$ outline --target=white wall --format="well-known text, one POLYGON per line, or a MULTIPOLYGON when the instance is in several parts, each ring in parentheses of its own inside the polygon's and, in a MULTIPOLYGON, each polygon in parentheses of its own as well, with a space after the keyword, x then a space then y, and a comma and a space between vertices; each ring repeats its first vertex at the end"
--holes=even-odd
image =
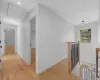
POLYGON ((98 48, 100 48, 100 23, 98 26, 98 48))
POLYGON ((5 0, 0 0, 0 17, 2 15, 6 15, 7 14, 8 2, 5 0))
POLYGON ((98 24, 98 42, 99 42, 98 46, 100 49, 100 0, 99 2, 99 13, 98 24))
POLYGON ((51 11, 51 10, 44 6, 40 4, 38 6, 38 21, 36 29, 36 54, 37 52, 36 57, 36 70, 37 74, 38 74, 49 68, 57 63, 67 57, 66 45, 65 42, 70 41, 75 41, 74 30, 74 29, 73 25, 65 21, 51 11))
POLYGON ((80 61, 89 63, 96 64, 96 51, 95 51, 98 45, 98 23, 96 22, 92 23, 83 25, 76 26, 75 29, 75 37, 76 41, 80 41, 80 30, 89 29, 91 29, 91 43, 80 43, 80 61))
POLYGON ((26 22, 20 22, 22 23, 18 26, 17 33, 18 33, 17 36, 17 49, 18 53, 27 64, 31 64, 31 54, 30 49, 31 51, 30 44, 30 29, 28 21, 26 22))
POLYGON ((100 48, 100 24, 99 22, 98 31, 98 48, 100 48))

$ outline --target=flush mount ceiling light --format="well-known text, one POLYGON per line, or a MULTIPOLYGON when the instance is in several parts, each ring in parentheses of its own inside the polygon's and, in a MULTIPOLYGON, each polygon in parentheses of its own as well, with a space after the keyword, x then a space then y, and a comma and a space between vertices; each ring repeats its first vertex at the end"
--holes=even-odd
POLYGON ((13 29, 7 29, 4 31, 11 31, 13 29))
POLYGON ((21 4, 20 0, 8 0, 9 2, 13 4, 13 3, 17 3, 19 6, 21 4))
POLYGON ((18 2, 16 3, 20 5, 22 3, 18 2))
POLYGON ((83 19, 82 24, 84 24, 84 20, 83 19))

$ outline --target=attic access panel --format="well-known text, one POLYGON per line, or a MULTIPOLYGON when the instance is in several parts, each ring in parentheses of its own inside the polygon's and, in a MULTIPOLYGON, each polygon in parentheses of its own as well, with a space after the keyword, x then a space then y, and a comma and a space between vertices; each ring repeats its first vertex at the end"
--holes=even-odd
POLYGON ((23 19, 27 12, 24 8, 21 8, 9 3, 9 6, 7 14, 10 18, 11 17, 18 19, 23 19))

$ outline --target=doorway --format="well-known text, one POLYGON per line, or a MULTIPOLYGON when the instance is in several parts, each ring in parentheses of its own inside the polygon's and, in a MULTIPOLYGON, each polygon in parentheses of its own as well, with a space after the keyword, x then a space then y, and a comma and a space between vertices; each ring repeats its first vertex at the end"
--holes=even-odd
POLYGON ((36 17, 35 17, 31 19, 30 22, 30 27, 31 31, 30 29, 31 34, 30 41, 31 39, 30 43, 31 42, 30 44, 31 48, 30 46, 31 50, 31 64, 33 65, 35 73, 36 71, 36 67, 35 69, 36 65, 36 17))
POLYGON ((1 43, 2 47, 1 51, 2 53, 2 57, 6 52, 8 55, 8 51, 10 53, 17 53, 17 25, 15 25, 7 23, 2 23, 2 28, 1 32, 2 30, 1 34, 2 32, 1 37, 1 43))
MULTIPOLYGON (((23 43, 24 38, 23 40, 22 37, 23 39, 22 34, 21 32, 23 31, 20 32, 20 30, 17 25, 7 24, 2 24, 2 36, 1 34, 2 38, 2 49, 3 53, 2 58, 2 68, 0 74, 0 80, 6 79, 9 80, 16 80, 17 77, 17 80, 35 80, 35 79, 34 75, 35 76, 33 72, 33 67, 31 67, 28 65, 27 64, 19 54, 18 52, 19 48, 21 48, 25 45, 22 44, 21 43, 22 41, 23 43), (23 46, 22 46, 20 45, 24 45, 23 46), (19 41, 21 40, 21 42, 19 41)), ((25 54, 26 53, 22 54, 25 55, 25 54)))
POLYGON ((9 29, 6 29, 4 30, 5 34, 5 41, 4 39, 5 43, 5 54, 8 54, 15 53, 15 30, 13 29, 7 28, 9 29))

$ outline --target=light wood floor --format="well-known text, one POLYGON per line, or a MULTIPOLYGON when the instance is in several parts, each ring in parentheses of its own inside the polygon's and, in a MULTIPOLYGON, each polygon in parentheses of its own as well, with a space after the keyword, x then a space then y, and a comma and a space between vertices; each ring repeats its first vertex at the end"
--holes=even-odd
POLYGON ((29 67, 16 53, 12 53, 12 49, 11 51, 6 51, 6 52, 3 57, 2 60, 2 69, 0 73, 0 80, 36 80, 35 67, 34 68, 35 64, 34 62, 35 62, 34 60, 33 62, 29 67))
POLYGON ((30 66, 33 73, 34 71, 34 74, 33 74, 35 78, 35 80, 36 80, 37 76, 36 75, 36 50, 37 49, 33 48, 31 50, 32 55, 31 53, 32 58, 31 56, 31 62, 32 62, 30 66))
POLYGON ((62 61, 48 70, 44 72, 39 75, 39 80, 82 80, 73 75, 69 75, 68 73, 67 66, 67 59, 66 59, 62 61))
POLYGON ((36 62, 36 56, 35 58, 36 54, 36 50, 34 49, 32 49, 32 64, 28 66, 15 52, 14 54, 14 51, 10 49, 10 51, 5 50, 7 51, 6 52, 2 59, 3 60, 2 65, 2 71, 0 73, 0 80, 81 80, 73 75, 69 75, 68 73, 67 66, 67 59, 64 60, 59 63, 48 70, 42 73, 38 76, 38 79, 36 79, 36 75, 35 70, 36 70, 35 66, 36 62))

